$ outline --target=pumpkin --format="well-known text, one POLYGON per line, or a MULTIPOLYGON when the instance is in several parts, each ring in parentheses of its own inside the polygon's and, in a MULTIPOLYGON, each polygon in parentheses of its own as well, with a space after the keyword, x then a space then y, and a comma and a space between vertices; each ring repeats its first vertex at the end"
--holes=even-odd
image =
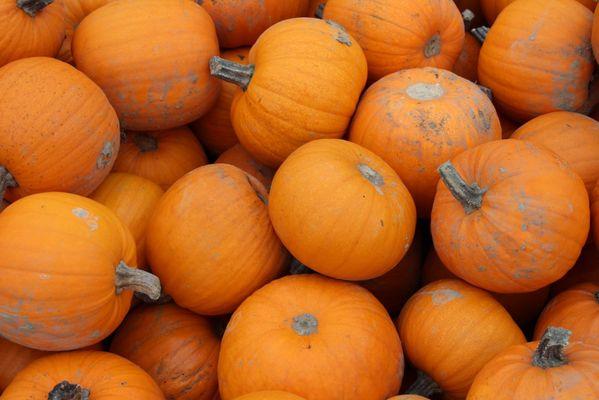
POLYGON ((257 179, 269 190, 274 175, 274 171, 270 168, 261 164, 252 157, 240 144, 236 144, 236 145, 227 150, 220 155, 215 162, 218 163, 224 163, 233 165, 243 170, 257 179))
POLYGON ((272 25, 280 21, 305 15, 309 4, 309 0, 246 0, 241 2, 237 0, 203 0, 199 2, 214 20, 220 46, 226 48, 233 48, 253 45, 261 34, 272 25))
POLYGON ((469 33, 470 27, 475 16, 469 9, 462 12, 462 15, 466 32, 466 33, 462 50, 457 59, 453 67, 453 72, 458 75, 473 82, 478 80, 477 72, 478 64, 478 58, 481 46, 480 42, 476 37, 469 33))
POLYGON ((114 166, 113 171, 122 172, 138 175, 158 184, 163 190, 167 190, 171 185, 188 172, 208 163, 207 158, 202 147, 188 127, 181 127, 164 131, 144 132, 130 132, 126 134, 126 138, 123 142, 114 166))
POLYGON ((65 34, 65 28, 63 4, 63 0, 0 0, 0 68, 12 61, 28 57, 43 56, 53 57, 58 53, 65 34))
POLYGON ((389 398, 388 400, 427 400, 427 398, 419 395, 413 395, 408 394, 404 395, 400 395, 389 398))
MULTIPOLYGON (((515 1, 516 0, 480 0, 484 14, 487 20, 491 24, 493 24, 495 20, 502 10, 515 1)), ((597 4, 595 0, 575 0, 590 9, 592 11, 594 11, 597 4)))
POLYGON ((583 181, 558 156, 527 141, 508 139, 483 144, 460 154, 439 168, 442 181, 438 185, 432 212, 431 231, 435 248, 442 262, 452 273, 474 285, 499 293, 518 293, 535 291, 561 278, 575 263, 586 240, 589 229, 589 208, 588 197, 583 181))
POLYGON ((594 16, 588 9, 572 0, 557 0, 549 2, 542 0, 520 0, 509 5, 499 16, 486 36, 479 55, 478 74, 480 83, 492 90, 495 103, 508 117, 518 120, 527 120, 536 116, 558 110, 575 111, 583 104, 588 95, 588 89, 594 65, 591 49, 591 27, 594 16), (564 29, 563 20, 569 20, 568 29, 564 29))
POLYGON ((307 17, 317 17, 321 15, 322 11, 323 8, 327 1, 328 0, 310 0, 308 11, 306 14, 307 17))
POLYGON ((235 96, 231 108, 231 117, 233 126, 240 142, 259 162, 271 167, 277 167, 292 152, 306 142, 321 138, 339 138, 344 135, 366 82, 367 70, 366 60, 360 46, 338 24, 311 18, 298 18, 280 22, 268 29, 251 49, 249 56, 249 66, 218 58, 211 60, 212 74, 242 87, 235 96))
POLYGON ((218 55, 219 51, 215 28, 210 16, 195 1, 167 0, 121 0, 108 3, 85 18, 78 27, 72 41, 73 57, 78 68, 98 84, 104 91, 117 112, 122 124, 128 130, 141 131, 170 129, 190 123, 205 114, 215 104, 220 88, 218 81, 210 76, 208 65, 210 57, 218 55))
POLYGON ((154 275, 135 269, 135 244, 131 234, 112 211, 95 201, 73 194, 53 192, 28 196, 13 203, 0 214, 0 274, 3 278, 0 282, 0 335, 15 343, 40 350, 61 351, 81 348, 101 341, 115 330, 129 309, 133 290, 139 291, 156 300, 160 294, 160 284, 154 275))
POLYGON ((217 391, 217 365, 220 343, 209 321, 205 318, 194 314, 171 303, 153 306, 143 305, 133 310, 126 318, 114 337, 111 346, 111 352, 123 356, 145 370, 157 382, 167 399, 188 400, 211 400, 217 391))
POLYGON ((236 398, 235 400, 304 400, 303 398, 293 394, 287 392, 277 391, 260 391, 262 392, 257 392, 241 396, 236 398))
POLYGON ((478 374, 467 397, 468 400, 528 400, 532 398, 547 399, 595 399, 599 397, 599 348, 580 342, 569 342, 570 331, 562 328, 550 327, 539 341, 511 347, 493 358, 478 374))
POLYGON ((582 251, 580 256, 573 268, 569 270, 565 276, 551 286, 551 294, 553 296, 581 283, 593 283, 599 286, 599 263, 596 262, 599 260, 599 248, 597 248, 592 244, 588 244, 582 251))
POLYGON ((413 365, 427 374, 449 398, 464 398, 476 374, 491 358, 504 349, 514 344, 525 343, 524 335, 501 304, 488 293, 459 280, 449 280, 445 279, 433 282, 423 287, 410 298, 402 310, 397 323, 404 350, 413 365))
POLYGON ((165 194, 156 209, 147 230, 147 256, 152 269, 161 279, 166 292, 181 306, 202 315, 218 315, 232 312, 246 297, 281 273, 287 261, 287 253, 275 233, 269 219, 267 205, 268 193, 260 182, 236 167, 226 164, 213 164, 196 169, 179 180, 165 194))
POLYGON ((6 198, 11 201, 35 193, 51 191, 62 191, 88 195, 96 188, 109 173, 119 149, 119 123, 116 113, 101 90, 83 74, 67 64, 51 58, 35 57, 16 61, 0 68, 0 139, 0 199, 6 190, 6 198))
POLYGON ((368 61, 369 81, 375 81, 391 73, 404 69, 428 66, 451 70, 459 56, 464 42, 464 27, 460 12, 452 0, 381 0, 376 2, 357 0, 328 0, 324 9, 323 18, 333 20, 345 27, 348 31, 362 47, 368 61))
POLYGON ((599 248, 599 179, 595 185, 591 194, 591 204, 592 222, 593 230, 592 234, 598 250, 599 248))
POLYGON ((124 173, 112 173, 106 179, 96 190, 90 197, 100 203, 103 204, 113 211, 130 231, 133 235, 136 244, 138 265, 142 266, 145 265, 145 246, 146 228, 153 211, 164 192, 158 185, 144 178, 135 175, 124 173))
POLYGON ((471 22, 471 26, 480 26, 485 24, 481 3, 481 0, 454 0, 460 11, 463 12, 466 10, 470 10, 474 14, 474 18, 471 22))
POLYGON ((335 278, 349 280, 367 280, 383 275, 399 263, 409 248, 415 232, 416 216, 414 203, 408 191, 392 168, 375 154, 357 144, 337 139, 322 139, 305 144, 289 156, 276 173, 271 188, 269 206, 269 212, 275 231, 291 254, 303 264, 320 273, 335 278))
POLYGON ((41 358, 33 362, 20 372, 2 395, 3 400, 39 399, 64 400, 87 399, 91 398, 95 400, 128 399, 161 400, 165 399, 158 386, 149 375, 136 365, 117 355, 105 352, 93 351, 78 351, 67 353, 61 353, 41 358))
POLYGON ((502 115, 498 114, 502 129, 502 139, 506 139, 510 138, 513 133, 518 129, 519 125, 508 119, 502 115))
POLYGON ((312 274, 288 276, 269 283, 249 297, 234 313, 223 337, 218 369, 220 392, 223 400, 229 400, 248 393, 263 390, 284 390, 311 400, 326 400, 342 398, 348 400, 378 400, 397 394, 402 379, 404 363, 400 340, 391 320, 382 305, 366 290, 354 284, 312 274))
POLYGON ((501 139, 501 126, 491 100, 474 84, 448 71, 432 68, 405 70, 389 75, 372 85, 363 96, 353 120, 349 136, 350 140, 363 146, 380 156, 396 171, 413 196, 421 218, 429 218, 439 176, 437 168, 444 162, 465 150, 486 142, 501 139))

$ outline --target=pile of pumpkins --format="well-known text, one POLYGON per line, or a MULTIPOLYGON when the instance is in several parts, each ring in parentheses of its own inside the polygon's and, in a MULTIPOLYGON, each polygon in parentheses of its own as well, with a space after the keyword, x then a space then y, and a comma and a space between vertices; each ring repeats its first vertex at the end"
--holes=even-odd
POLYGON ((599 11, 594 0, 0 0, 0 373, 1 400, 215 400, 409 400, 429 398, 481 400, 590 400, 599 398, 599 77, 593 77, 599 52, 599 11))

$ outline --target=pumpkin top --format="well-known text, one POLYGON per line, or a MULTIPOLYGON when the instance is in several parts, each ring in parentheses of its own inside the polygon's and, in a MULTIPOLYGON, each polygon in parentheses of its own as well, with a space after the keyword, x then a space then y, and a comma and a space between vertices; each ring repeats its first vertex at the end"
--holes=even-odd
POLYGON ((569 338, 572 332, 563 328, 549 327, 544 334, 537 347, 532 358, 532 365, 545 369, 558 367, 567 364, 567 360, 563 350, 569 345, 569 338))
POLYGON ((28 15, 31 17, 35 17, 40 11, 50 4, 54 2, 54 0, 16 0, 17 7, 21 9, 28 15))

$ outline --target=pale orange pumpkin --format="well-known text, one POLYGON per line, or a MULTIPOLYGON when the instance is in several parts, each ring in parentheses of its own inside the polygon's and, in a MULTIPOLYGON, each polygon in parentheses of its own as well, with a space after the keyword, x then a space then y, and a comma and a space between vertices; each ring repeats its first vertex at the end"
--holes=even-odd
POLYGON ((227 150, 220 155, 214 163, 224 163, 233 165, 243 170, 257 179, 269 190, 274 176, 274 170, 256 161, 240 144, 236 144, 236 145, 227 150))

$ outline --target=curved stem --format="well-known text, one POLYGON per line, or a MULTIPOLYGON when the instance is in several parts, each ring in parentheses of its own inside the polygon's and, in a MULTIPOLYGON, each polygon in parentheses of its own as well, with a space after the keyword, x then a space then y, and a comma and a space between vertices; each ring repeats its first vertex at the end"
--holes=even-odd
POLYGON ((465 182, 463 178, 459 174, 451 162, 452 161, 447 161, 438 168, 441 178, 455 199, 459 201, 465 210, 466 214, 470 214, 481 208, 482 204, 483 196, 487 189, 479 187, 477 183, 469 184, 465 182))
POLYGON ((569 330, 559 327, 548 327, 541 339, 538 346, 533 355, 532 361, 532 365, 545 369, 557 367, 567 364, 568 362, 563 350, 568 346, 571 333, 569 330))
POLYGON ((158 148, 158 141, 156 137, 143 133, 138 133, 133 136, 133 141, 138 148, 139 148, 142 153, 156 151, 158 148))
POLYGON ((161 295, 161 285, 158 277, 148 272, 138 269, 128 267, 122 260, 116 268, 115 281, 116 293, 119 294, 123 292, 123 290, 131 290, 142 293, 152 300, 158 300, 161 295))
POLYGON ((470 9, 466 9, 462 12, 462 16, 466 32, 468 32, 471 28, 472 21, 474 20, 475 16, 475 15, 470 9))
POLYGON ((489 31, 489 27, 483 26, 476 28, 470 30, 471 34, 477 39, 478 39, 481 44, 484 43, 485 40, 489 31))
POLYGON ((247 90, 253 76, 255 68, 254 65, 248 65, 240 64, 215 56, 211 58, 209 63, 211 75, 223 80, 234 84, 240 87, 243 91, 247 90))
POLYGON ((0 203, 4 197, 7 188, 14 188, 18 186, 17 182, 7 169, 4 166, 0 165, 0 203))
POLYGON ((438 384, 427 374, 419 369, 417 372, 417 378, 415 382, 407 389, 406 394, 413 394, 428 398, 432 397, 434 394, 438 394, 442 393, 442 391, 438 384))
POLYGON ((40 11, 50 4, 54 2, 54 0, 16 0, 16 4, 18 8, 22 9, 25 13, 31 17, 35 17, 40 11))
POLYGON ((89 400, 90 396, 90 390, 82 387, 78 385, 69 383, 68 381, 63 381, 55 386, 48 394, 48 400, 89 400))

